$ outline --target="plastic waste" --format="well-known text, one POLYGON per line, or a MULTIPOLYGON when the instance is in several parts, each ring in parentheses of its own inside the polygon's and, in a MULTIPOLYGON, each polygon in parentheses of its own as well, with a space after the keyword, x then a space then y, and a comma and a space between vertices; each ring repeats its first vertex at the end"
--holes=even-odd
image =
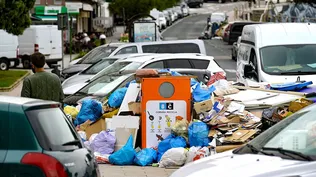
POLYGON ((88 120, 93 121, 93 122, 97 120, 102 114, 103 110, 102 109, 102 104, 99 102, 95 100, 91 99, 87 100, 84 100, 82 104, 82 106, 78 115, 77 116, 76 120, 74 122, 75 125, 79 125, 87 121, 88 120))
POLYGON ((94 139, 91 144, 90 146, 91 148, 94 152, 98 152, 102 154, 109 154, 113 153, 115 148, 116 138, 111 134, 107 131, 101 131, 94 139))
POLYGON ((181 147, 186 147, 187 145, 186 141, 183 137, 172 135, 174 134, 171 134, 163 140, 158 144, 158 157, 157 161, 160 161, 161 158, 164 153, 168 150, 172 148, 181 147))
POLYGON ((125 87, 121 88, 120 88, 114 91, 110 96, 108 100, 108 102, 109 106, 113 108, 117 108, 121 106, 122 103, 124 98, 127 91, 127 88, 125 87))
POLYGON ((208 145, 210 141, 208 137, 209 132, 209 128, 208 125, 203 122, 193 122, 189 127, 188 133, 189 135, 189 143, 191 147, 194 146, 202 146, 200 147, 208 146, 208 145))
POLYGON ((163 168, 173 166, 181 166, 185 163, 187 158, 187 152, 189 151, 184 148, 178 147, 180 148, 173 148, 168 150, 162 157, 159 163, 159 167, 163 168))
POLYGON ((79 112, 80 111, 76 108, 72 106, 66 106, 65 108, 64 106, 64 111, 66 115, 70 115, 72 119, 75 119, 77 116, 79 112))
POLYGON ((115 152, 111 155, 110 154, 109 160, 111 164, 116 165, 132 165, 136 154, 135 148, 134 150, 133 145, 133 139, 132 135, 131 135, 124 146, 119 150, 115 152))
POLYGON ((146 148, 142 150, 136 154, 134 161, 134 163, 140 166, 146 166, 153 163, 156 160, 157 156, 157 151, 152 148, 146 148))
POLYGON ((207 100, 211 98, 211 94, 215 91, 215 88, 216 87, 212 86, 208 88, 209 87, 204 87, 204 88, 201 86, 206 86, 204 84, 200 83, 199 85, 198 83, 192 93, 194 103, 195 102, 201 102, 207 100))

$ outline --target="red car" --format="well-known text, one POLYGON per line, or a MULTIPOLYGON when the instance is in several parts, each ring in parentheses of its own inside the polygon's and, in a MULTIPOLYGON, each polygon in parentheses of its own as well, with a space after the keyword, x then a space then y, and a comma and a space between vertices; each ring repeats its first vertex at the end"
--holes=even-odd
POLYGON ((228 42, 230 31, 230 29, 233 23, 229 23, 227 27, 226 27, 224 31, 223 40, 224 42, 228 42))

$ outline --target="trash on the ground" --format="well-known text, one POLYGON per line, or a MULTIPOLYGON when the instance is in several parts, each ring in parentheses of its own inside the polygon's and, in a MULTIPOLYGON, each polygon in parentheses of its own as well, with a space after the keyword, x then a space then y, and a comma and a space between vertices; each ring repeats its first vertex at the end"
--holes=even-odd
POLYGON ((296 92, 287 92, 278 90, 271 90, 269 82, 255 87, 248 87, 238 86, 226 80, 222 73, 216 73, 209 80, 207 85, 201 83, 193 77, 184 76, 169 69, 158 70, 152 69, 137 70, 134 81, 124 84, 107 97, 103 98, 101 102, 90 97, 83 99, 77 106, 65 105, 64 112, 72 117, 73 122, 86 148, 90 149, 95 152, 95 157, 98 163, 110 163, 116 165, 134 165, 145 166, 149 165, 170 168, 177 167, 200 159, 243 146, 255 137, 277 123, 284 120, 292 114, 313 103, 305 94, 296 92), (186 77, 186 86, 167 85, 166 88, 160 88, 162 84, 156 84, 159 79, 173 78, 178 82, 179 78, 186 77), (143 92, 145 79, 154 81, 148 87, 153 96, 148 98, 143 92), (155 102, 151 107, 149 102, 155 102), (173 87, 174 93, 169 92, 173 87), (150 140, 151 146, 146 145, 150 140), (173 95, 177 95, 176 99, 173 95))

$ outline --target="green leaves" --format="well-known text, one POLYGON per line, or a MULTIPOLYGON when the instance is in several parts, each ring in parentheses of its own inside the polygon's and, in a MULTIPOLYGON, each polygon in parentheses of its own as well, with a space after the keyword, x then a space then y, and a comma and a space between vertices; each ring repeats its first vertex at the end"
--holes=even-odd
POLYGON ((15 35, 19 35, 23 34, 24 30, 29 27, 31 23, 29 11, 33 8, 35 1, 36 0, 3 0, 1 1, 0 2, 0 29, 6 30, 7 32, 15 35))
POLYGON ((140 14, 148 14, 148 16, 151 9, 156 8, 159 10, 163 10, 167 8, 169 8, 177 4, 180 0, 113 0, 113 1, 109 6, 109 8, 112 14, 113 13, 118 14, 123 17, 123 12, 125 12, 125 19, 128 19, 135 15, 140 14))

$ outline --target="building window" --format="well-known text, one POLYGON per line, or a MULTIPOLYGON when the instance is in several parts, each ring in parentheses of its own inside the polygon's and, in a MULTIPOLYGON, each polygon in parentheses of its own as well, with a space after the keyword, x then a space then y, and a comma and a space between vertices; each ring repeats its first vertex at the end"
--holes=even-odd
POLYGON ((35 3, 36 4, 41 4, 41 0, 36 0, 35 3))
POLYGON ((54 0, 54 4, 57 5, 58 5, 62 4, 62 0, 54 0))

